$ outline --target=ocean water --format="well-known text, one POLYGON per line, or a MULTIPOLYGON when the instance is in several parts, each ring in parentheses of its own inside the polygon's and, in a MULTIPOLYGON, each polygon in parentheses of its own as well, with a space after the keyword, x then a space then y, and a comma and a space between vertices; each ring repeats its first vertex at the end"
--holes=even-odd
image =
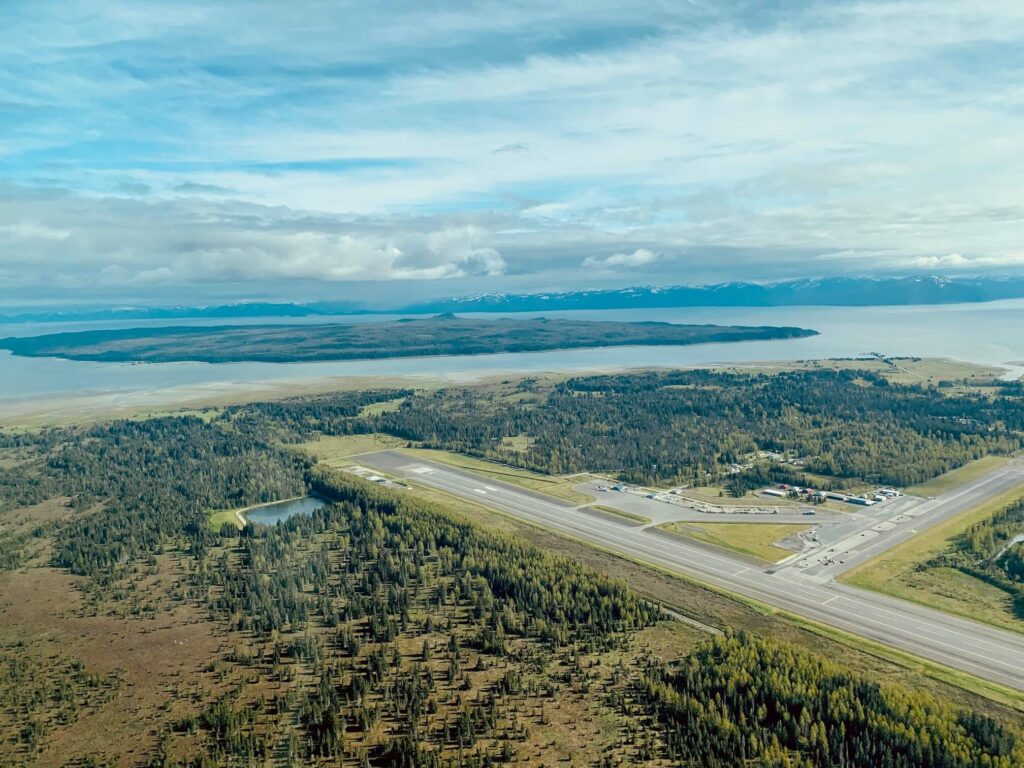
MULTIPOLYGON (((1012 378, 1024 373, 1024 299, 979 304, 879 307, 690 308, 526 313, 516 315, 631 321, 650 320, 683 323, 798 326, 818 330, 820 335, 809 338, 671 347, 623 347, 506 354, 309 363, 182 363, 136 364, 83 362, 44 358, 22 358, 0 350, 0 400, 67 394, 125 392, 193 385, 223 385, 296 380, 325 377, 380 377, 427 376, 457 380, 492 373, 532 373, 660 366, 683 366, 852 357, 873 353, 896 356, 940 357, 1007 367, 1012 378)), ((26 336, 65 331, 141 325, 137 323, 32 324, 0 327, 0 335, 26 336)), ((390 316, 326 318, 259 318, 261 323, 362 322, 394 318, 390 316)), ((175 325, 208 324, 212 321, 193 322, 175 321, 175 325)))

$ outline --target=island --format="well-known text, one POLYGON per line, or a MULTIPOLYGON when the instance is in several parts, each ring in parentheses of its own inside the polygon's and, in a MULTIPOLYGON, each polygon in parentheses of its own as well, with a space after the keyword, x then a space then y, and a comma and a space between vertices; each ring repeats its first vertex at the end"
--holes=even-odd
POLYGON ((529 352, 579 348, 649 345, 681 345, 799 338, 816 335, 816 331, 795 327, 694 325, 659 322, 624 322, 537 318, 480 319, 444 314, 431 317, 370 323, 139 328, 83 331, 1 339, 0 347, 17 355, 106 362, 309 362, 445 355, 464 355, 529 352))

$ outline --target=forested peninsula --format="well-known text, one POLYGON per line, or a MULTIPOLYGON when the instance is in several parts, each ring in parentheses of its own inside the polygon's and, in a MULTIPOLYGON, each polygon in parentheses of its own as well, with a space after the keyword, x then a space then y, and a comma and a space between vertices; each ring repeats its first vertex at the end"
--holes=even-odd
POLYGON ((430 318, 406 319, 378 323, 141 328, 63 333, 0 340, 0 349, 7 349, 18 355, 107 362, 308 362, 444 355, 464 355, 544 351, 578 348, 647 345, 679 345, 798 338, 815 335, 816 331, 796 327, 689 325, 655 322, 617 322, 538 318, 522 319, 485 319, 440 315, 430 318))

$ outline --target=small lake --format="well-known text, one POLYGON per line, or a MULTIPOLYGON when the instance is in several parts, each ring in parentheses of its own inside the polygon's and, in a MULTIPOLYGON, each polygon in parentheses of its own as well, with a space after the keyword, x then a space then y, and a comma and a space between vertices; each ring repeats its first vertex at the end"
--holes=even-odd
POLYGON ((272 503, 253 508, 244 513, 246 520, 253 524, 273 525, 297 515, 308 515, 328 504, 327 500, 314 496, 307 497, 272 503))

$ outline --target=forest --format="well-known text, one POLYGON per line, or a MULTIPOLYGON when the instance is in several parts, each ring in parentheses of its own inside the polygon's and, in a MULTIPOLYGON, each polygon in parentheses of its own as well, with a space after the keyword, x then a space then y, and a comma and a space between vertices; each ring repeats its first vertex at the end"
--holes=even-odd
MULTIPOLYGON (((72 574, 96 611, 137 612, 152 617, 180 602, 218 628, 226 651, 209 663, 210 686, 175 696, 146 766, 282 765, 431 766, 526 764, 550 746, 551 734, 591 728, 587 741, 607 739, 594 765, 783 766, 1013 766, 1024 758, 1019 730, 896 684, 881 684, 779 642, 733 633, 678 648, 667 658, 649 652, 650 632, 686 635, 658 604, 578 561, 544 551, 522 538, 486 529, 443 506, 323 467, 286 446, 310 430, 375 429, 380 418, 360 415, 366 405, 395 399, 396 392, 383 390, 225 409, 205 416, 171 416, 4 435, 3 449, 20 458, 17 471, 5 471, 1 516, 39 498, 65 498, 69 514, 39 534, 52 542, 48 561, 20 565, 18 575, 53 567, 72 574), (318 511, 274 526, 210 526, 210 512, 308 492, 332 502, 318 511), (153 592, 157 573, 166 591, 153 592)), ((24 685, 32 668, 10 653, 0 667, 0 761, 29 766, 56 730, 73 727, 76 715, 115 705, 125 683, 64 662, 33 695, 24 685)), ((655 392, 697 392, 710 381, 630 377, 612 382, 584 378, 544 395, 562 404, 581 402, 580 422, 625 408, 633 396, 662 404, 655 392), (602 410, 596 391, 616 404, 602 410)), ((926 416, 909 392, 891 411, 908 423, 943 423, 943 412, 926 416)), ((855 413, 867 405, 852 392, 836 414, 855 413)), ((78 765, 115 764, 115 758, 80 755, 78 765)), ((470 406, 472 394, 445 392, 441 401, 462 396, 470 406)), ((634 429, 648 418, 636 402, 634 429)), ((711 391, 726 392, 729 379, 719 379, 711 391)), ((422 397, 403 391, 406 404, 422 397)))
MULTIPOLYGON (((525 379, 484 386, 458 387, 407 395, 398 410, 352 419, 341 417, 352 411, 326 397, 302 399, 265 407, 271 429, 286 423, 296 442, 321 434, 383 432, 429 447, 451 450, 551 474, 602 471, 639 484, 723 484, 737 495, 770 482, 791 482, 829 488, 860 481, 905 486, 920 483, 984 455, 1008 453, 1022 447, 1024 414, 1021 391, 1007 388, 994 394, 965 392, 950 394, 941 388, 893 384, 879 374, 852 370, 783 372, 771 375, 696 370, 579 377, 557 382, 525 379), (800 462, 784 464, 756 459, 764 451, 790 455, 800 462)), ((256 420, 261 405, 240 409, 256 420)))
POLYGON ((990 517, 974 524, 963 533, 943 552, 919 566, 921 570, 944 567, 953 568, 997 587, 1012 597, 1014 612, 1020 618, 1024 618, 1024 525, 1024 500, 1019 500, 1002 509, 990 517))
POLYGON ((86 331, 0 339, 0 347, 18 355, 112 362, 157 362, 194 361, 215 363, 244 361, 285 362, 369 359, 437 355, 464 355, 523 352, 577 348, 640 345, 682 345, 793 338, 814 335, 814 331, 794 327, 690 325, 655 322, 586 321, 562 319, 472 319, 447 314, 430 317, 385 322, 312 325, 273 325, 147 328, 86 331))
POLYGON ((664 726, 667 755, 678 765, 725 766, 751 765, 814 768, 821 766, 870 766, 874 768, 1013 766, 1024 760, 1024 745, 1014 733, 984 718, 951 709, 943 703, 855 677, 831 660, 811 657, 790 647, 740 634, 710 641, 674 666, 653 663, 634 681, 640 704, 664 726))
POLYGON ((701 478, 729 478, 732 488, 744 491, 744 473, 728 473, 732 464, 741 464, 758 451, 788 452, 804 462, 789 468, 790 476, 804 472, 838 480, 859 479, 903 486, 925 480, 987 453, 1012 451, 1020 446, 1024 428, 1024 411, 1018 398, 967 394, 951 397, 931 388, 893 385, 880 375, 846 370, 785 372, 773 375, 739 374, 699 370, 574 378, 526 397, 483 401, 470 390, 448 391, 408 400, 400 411, 376 417, 379 430, 548 472, 611 471, 628 480, 640 482, 701 482, 701 478), (501 447, 503 438, 524 434, 531 441, 526 451, 516 452, 501 447))

